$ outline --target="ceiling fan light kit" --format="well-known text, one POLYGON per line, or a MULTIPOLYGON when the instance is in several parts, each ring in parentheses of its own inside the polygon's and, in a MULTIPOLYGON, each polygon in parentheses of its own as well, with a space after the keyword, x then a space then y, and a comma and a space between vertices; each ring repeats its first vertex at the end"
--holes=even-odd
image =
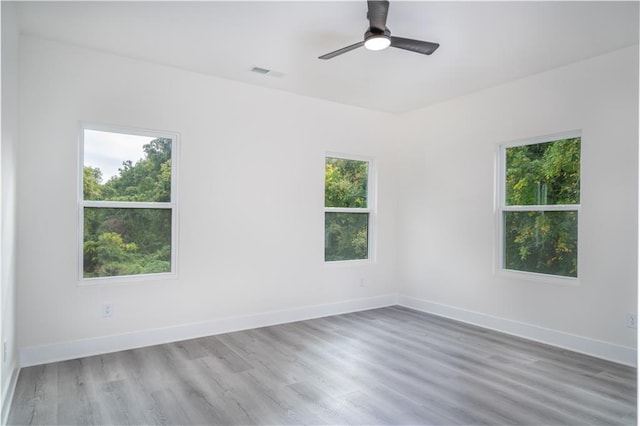
POLYGON ((386 27, 386 23, 389 6, 389 1, 383 0, 368 0, 368 10, 367 17, 370 25, 364 36, 364 41, 356 43, 321 56, 318 58, 324 60, 332 58, 363 46, 369 50, 383 50, 389 46, 426 55, 430 55, 439 47, 438 43, 410 39, 397 37, 392 37, 390 30, 386 27))
POLYGON ((391 42, 390 37, 384 34, 373 34, 365 38, 364 46, 369 50, 377 51, 378 50, 382 50, 390 46, 391 42))

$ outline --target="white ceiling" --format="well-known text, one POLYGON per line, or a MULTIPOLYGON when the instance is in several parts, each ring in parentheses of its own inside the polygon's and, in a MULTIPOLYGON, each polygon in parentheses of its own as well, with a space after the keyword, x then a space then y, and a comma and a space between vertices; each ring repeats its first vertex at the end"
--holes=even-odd
POLYGON ((436 42, 442 46, 432 55, 427 56, 392 48, 376 52, 362 48, 327 61, 316 59, 321 55, 361 40, 368 23, 366 19, 367 1, 219 2, 23 2, 18 5, 20 29, 24 33, 234 80, 381 111, 404 112, 635 44, 639 37, 639 2, 416 2, 391 1, 387 24, 393 35, 436 42), (260 75, 249 71, 254 66, 271 69, 284 75, 260 75))

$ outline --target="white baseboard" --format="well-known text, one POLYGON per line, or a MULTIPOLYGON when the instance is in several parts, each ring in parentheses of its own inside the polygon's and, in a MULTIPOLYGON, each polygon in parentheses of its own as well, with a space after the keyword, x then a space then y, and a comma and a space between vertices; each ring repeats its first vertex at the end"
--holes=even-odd
MULTIPOLYGON (((375 297, 261 313, 252 315, 225 318, 209 321, 115 335, 29 347, 20 349, 19 361, 20 367, 25 367, 160 344, 219 334, 340 314, 395 305, 402 306, 498 331, 635 367, 637 363, 637 352, 635 348, 626 347, 585 337, 445 305, 407 296, 384 295, 375 297)), ((9 387, 11 391, 4 394, 3 408, 8 404, 7 395, 13 395, 18 369, 15 369, 9 387)))
POLYGON ((5 390, 4 388, 2 394, 1 413, 1 425, 7 425, 8 417, 15 390, 20 369, 18 368, 13 368, 11 371, 11 375, 8 381, 5 390))
POLYGON ((25 367, 131 349, 195 338, 310 319, 395 305, 397 304, 397 295, 393 294, 361 299, 356 299, 321 305, 315 305, 278 311, 267 312, 244 316, 232 317, 197 323, 186 324, 164 328, 139 331, 130 333, 56 343, 47 345, 20 348, 19 362, 21 367, 25 367))
POLYGON ((400 295, 398 299, 398 304, 405 307, 494 330, 573 351, 635 367, 637 366, 637 352, 635 348, 627 347, 572 334, 476 312, 432 302, 426 300, 400 295))

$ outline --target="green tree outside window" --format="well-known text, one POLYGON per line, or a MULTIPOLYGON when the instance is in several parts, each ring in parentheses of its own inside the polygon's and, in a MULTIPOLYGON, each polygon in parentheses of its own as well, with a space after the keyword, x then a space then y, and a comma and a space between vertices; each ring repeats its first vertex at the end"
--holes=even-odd
POLYGON ((325 261, 338 261, 367 259, 369 254, 369 221, 370 217, 368 193, 369 177, 369 162, 365 161, 331 157, 327 157, 325 163, 325 261))
POLYGON ((520 146, 508 147, 505 151, 505 188, 503 213, 504 247, 504 265, 506 269, 570 277, 577 277, 578 267, 578 209, 580 202, 580 149, 581 137, 572 138, 520 146))
POLYGON ((135 162, 125 159, 116 174, 103 183, 102 170, 85 164, 83 168, 83 266, 83 278, 122 276, 171 272, 173 210, 164 206, 140 208, 138 203, 170 203, 171 194, 172 139, 166 138, 155 138, 143 146, 144 157, 135 162), (125 203, 125 207, 114 207, 111 203, 125 203))

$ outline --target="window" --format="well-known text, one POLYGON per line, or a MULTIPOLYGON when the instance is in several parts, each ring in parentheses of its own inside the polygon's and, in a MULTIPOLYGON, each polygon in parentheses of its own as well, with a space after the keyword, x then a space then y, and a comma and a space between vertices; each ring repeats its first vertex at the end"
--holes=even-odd
POLYGON ((578 278, 578 217, 580 205, 580 164, 581 138, 579 134, 574 133, 502 147, 502 168, 500 208, 502 235, 502 265, 503 269, 556 276, 578 278))
POLYGON ((86 280, 103 280, 109 277, 174 276, 176 271, 176 153, 177 135, 173 134, 91 125, 82 125, 80 143, 80 180, 79 197, 81 237, 80 246, 80 278, 86 280))
POLYGON ((325 164, 325 262, 369 259, 371 251, 371 234, 373 209, 372 167, 372 161, 370 160, 332 156, 326 156, 325 164))

